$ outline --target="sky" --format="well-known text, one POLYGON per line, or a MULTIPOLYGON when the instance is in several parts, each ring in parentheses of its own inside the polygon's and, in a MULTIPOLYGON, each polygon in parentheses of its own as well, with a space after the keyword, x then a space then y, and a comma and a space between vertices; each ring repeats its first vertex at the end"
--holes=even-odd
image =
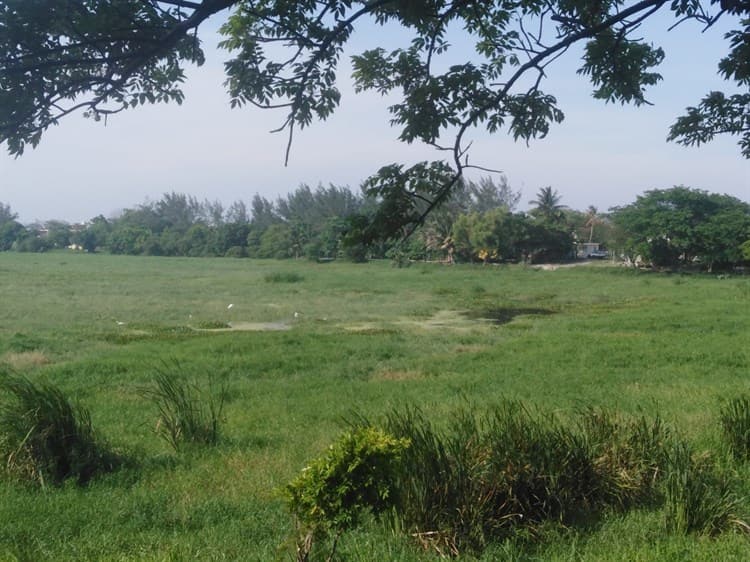
MULTIPOLYGON (((106 125, 74 114, 46 132, 40 145, 16 159, 0 151, 0 201, 10 205, 24 223, 54 219, 81 222, 101 214, 108 217, 173 191, 229 205, 238 199, 248 203, 255 193, 272 200, 304 183, 345 185, 357 190, 362 181, 384 164, 436 159, 440 156, 429 147, 399 143, 397 129, 389 127, 388 101, 373 93, 354 94, 344 61, 339 76, 343 99, 334 117, 296 133, 288 166, 283 165, 287 136, 268 132, 284 121, 281 113, 250 108, 230 109, 224 83, 223 64, 229 54, 215 49, 217 21, 200 29, 208 61, 201 68, 188 68, 184 104, 144 106, 111 117, 106 125)), ((704 33, 690 21, 667 33, 671 21, 662 18, 642 28, 642 35, 665 49, 666 60, 658 69, 665 79, 646 93, 653 105, 637 108, 593 100, 589 82, 574 72, 578 66, 574 51, 550 67, 544 90, 556 96, 566 118, 561 125, 553 125, 549 135, 526 146, 501 133, 473 132, 471 162, 503 171, 513 189, 522 193, 520 209, 526 209, 540 187, 553 186, 567 206, 582 210, 593 204, 600 210, 630 203, 645 190, 683 185, 728 194, 750 202, 750 161, 742 158, 735 138, 725 137, 696 149, 665 142, 669 126, 688 105, 695 105, 709 90, 731 88, 717 76, 716 63, 728 50, 722 35, 734 22, 730 16, 704 33)), ((366 27, 354 35, 351 53, 378 46, 391 48, 405 37, 399 30, 366 27)), ((456 38, 456 58, 470 51, 456 38)))

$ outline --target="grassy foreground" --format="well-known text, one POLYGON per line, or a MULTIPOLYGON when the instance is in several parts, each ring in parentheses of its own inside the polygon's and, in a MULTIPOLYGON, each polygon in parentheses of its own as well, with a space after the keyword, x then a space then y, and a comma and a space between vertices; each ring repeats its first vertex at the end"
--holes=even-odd
MULTIPOLYGON (((215 259, 147 258, 54 253, 41 255, 0 253, 0 361, 35 380, 54 383, 89 408, 96 432, 133 462, 82 487, 71 485, 41 490, 0 480, 0 560, 140 560, 289 559, 278 547, 289 539, 293 526, 277 491, 341 432, 343 419, 354 412, 374 419, 398 404, 418 404, 437 421, 467 402, 480 410, 505 398, 525 400, 565 416, 584 406, 605 406, 627 413, 658 414, 699 449, 722 451, 718 413, 722 400, 750 390, 750 278, 641 274, 600 265, 544 271, 514 267, 447 267, 423 264, 396 270, 388 262, 362 265, 215 259), (157 413, 142 391, 165 368, 192 380, 222 379, 229 391, 219 445, 176 453, 153 432, 157 413)), ((481 560, 746 560, 750 542, 746 536, 730 533, 714 539, 667 534, 659 506, 620 514, 607 514, 583 527, 551 531, 532 545, 512 541, 490 547, 481 560)), ((374 522, 342 538, 339 553, 344 560, 432 560, 436 557, 374 522)), ((738 492, 750 497, 750 467, 738 465, 738 492)))

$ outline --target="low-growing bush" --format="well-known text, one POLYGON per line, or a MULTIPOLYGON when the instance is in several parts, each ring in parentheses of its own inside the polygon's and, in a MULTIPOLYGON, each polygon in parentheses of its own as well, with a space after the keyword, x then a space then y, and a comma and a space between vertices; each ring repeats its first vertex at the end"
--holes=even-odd
POLYGON ((724 437, 728 444, 731 452, 734 457, 739 460, 750 460, 750 396, 744 395, 735 398, 727 402, 720 412, 720 421, 724 437))
POLYGON ((248 257, 247 247, 241 246, 232 246, 226 250, 224 256, 234 258, 244 258, 248 257))
POLYGON ((315 542, 332 534, 332 542, 327 560, 331 560, 334 556, 338 539, 343 532, 357 525, 364 512, 379 514, 392 505, 396 461, 409 444, 406 439, 397 439, 374 427, 362 427, 346 432, 320 457, 312 462, 297 478, 287 485, 284 491, 288 507, 295 516, 299 533, 296 539, 296 559, 300 562, 308 560, 315 542))
POLYGON ((295 283, 300 282, 304 280, 304 276, 294 272, 275 272, 264 275, 264 280, 269 283, 295 283))
POLYGON ((220 436, 220 425, 227 394, 226 385, 222 383, 218 389, 214 387, 213 379, 209 378, 207 390, 202 389, 195 383, 184 380, 169 372, 159 372, 154 379, 154 387, 143 389, 142 394, 153 401, 157 408, 159 415, 156 425, 156 432, 178 452, 183 443, 209 445, 217 444, 220 436))
POLYGON ((95 438, 88 410, 79 405, 73 405, 61 391, 53 385, 33 382, 26 378, 7 375, 0 377, 0 391, 2 395, 0 403, 0 454, 6 470, 11 476, 21 480, 36 482, 43 486, 47 484, 59 484, 68 479, 73 479, 82 484, 90 480, 95 474, 113 470, 119 463, 119 458, 95 438))

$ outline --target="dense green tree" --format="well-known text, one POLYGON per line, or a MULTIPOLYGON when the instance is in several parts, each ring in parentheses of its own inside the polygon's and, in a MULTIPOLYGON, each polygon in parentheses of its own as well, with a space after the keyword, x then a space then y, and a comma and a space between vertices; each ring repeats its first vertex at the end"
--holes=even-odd
POLYGON ((713 270, 715 266, 724 267, 745 261, 742 245, 745 241, 750 241, 750 205, 732 205, 722 206, 703 223, 696 227, 697 235, 700 242, 700 258, 709 270, 713 270))
POLYGON ((303 184, 286 196, 282 196, 278 198, 274 209, 275 214, 280 218, 286 222, 301 221, 308 221, 313 222, 316 218, 317 210, 315 207, 315 198, 311 189, 308 185, 303 184))
POLYGON ((126 225, 147 230, 152 233, 160 233, 168 226, 156 210, 154 203, 144 203, 133 208, 125 209, 120 216, 116 218, 115 223, 119 226, 126 225))
POLYGON ((180 246, 180 255, 195 257, 209 256, 213 256, 217 255, 216 244, 215 230, 202 223, 194 223, 187 231, 182 238, 180 246))
POLYGON ((47 239, 51 247, 56 248, 67 248, 71 243, 71 236, 72 236, 70 224, 64 221, 51 220, 45 223, 45 227, 47 230, 47 239))
POLYGON ((463 214, 456 218, 453 231, 456 258, 461 261, 557 262, 567 260, 573 257, 574 240, 566 226, 538 221, 522 213, 511 213, 503 209, 499 208, 483 213, 475 213, 463 214))
MULTIPOLYGON (((564 116, 552 94, 544 90, 547 66, 567 51, 582 53, 579 73, 591 79, 594 97, 610 102, 646 104, 645 89, 662 79, 655 70, 666 54, 641 34, 643 21, 668 11, 682 25, 697 24, 696 33, 725 16, 740 17, 729 35, 730 49, 719 65, 722 76, 745 92, 749 84, 750 4, 744 0, 655 0, 594 2, 586 0, 527 0, 520 2, 473 0, 160 0, 8 0, 0 5, 0 139, 12 154, 21 154, 28 145, 36 146, 45 130, 78 109, 97 119, 149 102, 182 101, 183 66, 204 61, 197 30, 206 20, 228 9, 221 46, 229 51, 226 82, 234 107, 246 104, 283 111, 279 130, 289 134, 290 146, 294 130, 330 116, 340 101, 337 79, 338 62, 355 30, 366 23, 401 27, 410 39, 402 46, 383 45, 352 57, 354 87, 389 95, 392 122, 403 142, 422 142, 439 149, 440 161, 384 166, 368 184, 369 193, 385 210, 360 216, 371 218, 370 226, 357 228, 365 241, 411 233, 457 189, 467 164, 471 130, 480 127, 492 132, 503 131, 522 141, 545 136, 564 116), (452 44, 465 44, 466 37, 474 44, 473 55, 462 61, 452 53, 452 44)), ((750 95, 712 92, 673 126, 669 138, 688 144, 706 142, 717 134, 737 134, 744 155, 750 158, 750 95)))
POLYGON ((167 227, 158 235, 159 245, 159 249, 158 254, 166 256, 177 256, 184 255, 186 248, 185 244, 183 242, 183 234, 181 231, 167 227))
POLYGON ((637 253, 659 266, 673 266, 690 264, 697 259, 710 270, 715 266, 725 266, 742 260, 741 244, 750 238, 750 205, 733 197, 711 193, 701 190, 680 186, 670 189, 649 191, 638 197, 634 204, 614 209, 613 219, 625 234, 625 250, 632 255, 637 253))
POLYGON ((499 258, 505 261, 520 262, 524 262, 529 261, 534 253, 533 236, 532 237, 534 227, 528 216, 522 213, 504 213, 501 217, 501 221, 496 225, 496 229, 499 242, 498 252, 499 258))
POLYGON ((536 221, 529 226, 528 237, 526 243, 529 261, 535 263, 558 262, 570 260, 575 258, 575 241, 568 226, 564 224, 545 224, 536 221))
POLYGON ((320 231, 320 233, 307 244, 305 248, 305 254, 308 258, 316 260, 321 259, 335 259, 341 255, 343 248, 343 238, 347 230, 348 226, 346 219, 339 217, 333 217, 326 220, 320 231))
POLYGON ((746 262, 750 262, 750 239, 748 239, 748 240, 741 244, 740 247, 741 256, 742 260, 746 262))
POLYGON ((5 251, 10 250, 16 240, 24 236, 26 230, 22 224, 16 221, 17 217, 16 213, 12 211, 10 205, 0 202, 0 251, 5 251))
POLYGON ((347 217, 357 212, 361 205, 361 199, 351 192, 348 188, 331 185, 327 188, 320 185, 313 191, 307 184, 303 184, 287 195, 278 198, 273 210, 274 214, 280 219, 290 224, 297 223, 308 225, 313 232, 319 231, 328 219, 339 217, 347 217))
POLYGON ((499 208, 503 208, 508 211, 514 211, 521 199, 521 193, 513 190, 509 184, 506 176, 500 175, 498 181, 489 176, 480 178, 478 182, 470 181, 466 182, 466 187, 471 199, 471 210, 477 212, 481 213, 499 208))
POLYGON ((80 246, 87 252, 95 252, 107 246, 109 234, 112 228, 111 224, 103 215, 100 215, 90 220, 84 229, 73 234, 72 238, 72 242, 80 246))
POLYGON ((29 229, 25 229, 16 239, 12 247, 13 250, 21 252, 29 252, 38 253, 45 252, 53 248, 47 238, 38 235, 38 233, 29 229))
POLYGON ((251 223, 254 229, 261 233, 270 226, 281 221, 276 212, 272 202, 257 194, 251 200, 251 223))
POLYGON ((256 257, 263 258, 272 258, 281 259, 288 258, 293 256, 293 244, 292 229, 288 224, 282 223, 275 223, 268 227, 261 236, 257 251, 256 257))
POLYGON ((452 225, 451 240, 453 253, 457 261, 468 262, 473 261, 475 252, 471 240, 472 220, 472 216, 468 214, 460 214, 455 220, 452 225))
POLYGON ((6 251, 12 249, 16 242, 28 236, 28 233, 25 227, 20 223, 15 220, 6 220, 0 224, 0 251, 6 251))
POLYGON ((172 192, 168 193, 164 193, 161 199, 152 206, 153 212, 158 218, 159 222, 159 226, 151 230, 156 233, 168 227, 181 233, 185 233, 189 229, 198 222, 204 222, 204 216, 213 214, 212 211, 198 201, 195 197, 180 193, 172 192))
POLYGON ((137 255, 147 253, 153 253, 153 247, 151 244, 152 232, 146 228, 125 223, 118 223, 111 233, 109 239, 109 250, 114 254, 122 254, 137 255))
POLYGON ((214 227, 221 226, 225 220, 225 212, 223 204, 217 200, 211 201, 207 199, 199 206, 199 221, 207 225, 214 227))
POLYGON ((495 208, 482 213, 475 213, 471 215, 471 228, 469 236, 469 241, 476 257, 486 263, 490 261, 497 261, 499 258, 499 247, 500 245, 499 226, 506 211, 500 208, 495 208))
POLYGON ((217 253, 222 256, 231 250, 235 254, 246 254, 247 241, 250 230, 250 225, 246 222, 226 222, 217 228, 216 237, 217 253))
POLYGON ((17 218, 17 213, 13 212, 9 204, 6 204, 0 201, 0 226, 1 226, 8 222, 15 221, 17 218))
POLYGON ((250 222, 250 216, 245 202, 241 200, 234 201, 226 211, 224 219, 225 223, 234 224, 246 224, 250 222))

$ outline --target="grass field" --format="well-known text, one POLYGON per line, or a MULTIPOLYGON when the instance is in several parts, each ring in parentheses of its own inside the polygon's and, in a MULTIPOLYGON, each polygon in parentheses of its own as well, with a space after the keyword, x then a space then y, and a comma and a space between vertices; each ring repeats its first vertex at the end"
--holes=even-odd
MULTIPOLYGON (((288 554, 278 548, 291 536, 292 524, 278 491, 342 431, 342 419, 355 412, 374 418, 395 405, 419 404, 436 420, 467 403, 479 410, 506 398, 522 399, 556 412, 564 418, 582 406, 607 406, 626 413, 658 414, 698 448, 722 453, 718 416, 720 401, 750 390, 750 278, 639 273, 600 264, 549 271, 522 268, 420 265, 397 270, 388 263, 361 264, 132 257, 98 255, 5 253, 0 255, 0 361, 35 380, 52 382, 89 408, 96 432, 133 461, 124 468, 81 487, 72 484, 40 490, 0 479, 0 560, 288 560, 288 554), (176 453, 154 433, 157 412, 141 391, 165 368, 199 381, 224 380, 230 390, 220 444, 176 453)), ((532 544, 505 542, 486 550, 481 560, 748 560, 749 537, 734 532, 711 538, 672 535, 665 532, 660 506, 604 516, 582 528, 554 529, 532 544)), ((344 560, 432 560, 436 558, 374 521, 342 538, 339 557, 344 560)), ((737 492, 745 496, 745 515, 750 514, 750 467, 736 466, 737 492)))

